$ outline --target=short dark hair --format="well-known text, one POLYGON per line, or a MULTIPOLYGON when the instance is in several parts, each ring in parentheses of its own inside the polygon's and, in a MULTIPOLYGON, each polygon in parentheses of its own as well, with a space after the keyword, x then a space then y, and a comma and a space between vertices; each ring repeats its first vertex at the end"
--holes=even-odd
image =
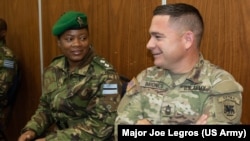
POLYGON ((4 35, 3 31, 7 31, 7 24, 5 20, 1 18, 0 19, 0 42, 1 40, 4 44, 6 42, 5 37, 5 33, 4 35))
POLYGON ((197 37, 197 43, 199 47, 203 34, 204 26, 203 19, 198 9, 191 5, 183 3, 175 3, 173 4, 169 4, 157 6, 153 12, 153 15, 169 15, 170 17, 170 22, 176 23, 180 23, 180 24, 185 26, 190 30, 195 33, 196 39, 197 37))

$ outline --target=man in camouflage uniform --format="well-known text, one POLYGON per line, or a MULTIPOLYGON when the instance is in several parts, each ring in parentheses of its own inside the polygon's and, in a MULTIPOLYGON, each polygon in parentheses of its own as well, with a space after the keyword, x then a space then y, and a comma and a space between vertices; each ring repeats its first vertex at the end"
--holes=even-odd
POLYGON ((158 6, 154 11, 151 25, 149 30, 151 37, 146 46, 151 52, 154 58, 154 62, 155 66, 145 69, 133 79, 129 83, 125 95, 121 101, 118 108, 118 116, 116 120, 116 135, 117 133, 117 125, 122 124, 158 124, 156 125, 177 124, 240 124, 242 109, 242 96, 243 88, 228 72, 212 64, 207 60, 204 59, 199 49, 200 44, 203 32, 203 20, 198 10, 194 6, 180 3, 172 4, 158 6))
POLYGON ((8 92, 11 87, 13 83, 13 80, 17 72, 17 62, 16 58, 11 49, 7 47, 5 38, 7 33, 7 24, 5 20, 0 18, 0 114, 1 118, 4 118, 2 112, 3 112, 3 108, 7 105, 8 101, 8 95, 7 97, 8 92))
POLYGON ((50 141, 96 141, 113 140, 114 122, 117 114, 116 110, 120 100, 121 84, 119 76, 110 63, 106 60, 95 54, 89 42, 89 33, 88 29, 87 18, 85 14, 77 11, 68 11, 62 15, 53 27, 53 34, 58 37, 58 45, 64 55, 55 58, 49 66, 45 70, 43 77, 43 91, 38 108, 30 120, 21 131, 22 133, 18 141, 24 141, 36 139, 50 141), (46 130, 55 122, 57 129, 53 132, 46 132, 46 130), (45 137, 40 137, 45 133, 45 137))

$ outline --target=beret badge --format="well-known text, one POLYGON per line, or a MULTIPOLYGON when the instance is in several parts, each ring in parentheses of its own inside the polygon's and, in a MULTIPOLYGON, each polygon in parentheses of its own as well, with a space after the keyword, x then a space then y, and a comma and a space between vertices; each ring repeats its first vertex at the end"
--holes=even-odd
POLYGON ((80 18, 82 17, 77 17, 77 21, 80 27, 83 27, 84 25, 84 23, 82 19, 80 18))

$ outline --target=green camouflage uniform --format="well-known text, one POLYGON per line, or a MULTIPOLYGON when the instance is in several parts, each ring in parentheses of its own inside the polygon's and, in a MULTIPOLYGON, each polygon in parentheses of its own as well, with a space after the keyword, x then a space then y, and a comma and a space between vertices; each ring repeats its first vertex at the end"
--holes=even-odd
POLYGON ((58 130, 46 134, 46 141, 96 141, 113 140, 114 123, 117 113, 116 115, 117 106, 120 101, 121 83, 118 75, 110 64, 105 60, 95 55, 91 52, 86 57, 83 66, 69 74, 65 56, 60 56, 54 59, 44 73, 43 83, 43 93, 41 97, 39 106, 35 113, 22 131, 23 133, 27 130, 32 130, 36 132, 37 136, 41 136, 49 126, 55 123, 57 126, 58 130))
POLYGON ((3 41, 0 41, 0 113, 2 113, 3 107, 6 106, 7 102, 7 93, 13 82, 13 79, 17 71, 17 62, 16 58, 11 50, 7 47, 3 41))
POLYGON ((208 114, 207 124, 240 124, 242 109, 242 95, 243 89, 241 85, 235 81, 232 75, 207 61, 203 59, 201 53, 199 61, 190 73, 179 76, 174 81, 170 71, 155 67, 151 67, 143 71, 128 84, 127 92, 121 101, 118 110, 118 116, 115 123, 117 129, 117 124, 134 124, 141 119, 148 119, 153 124, 162 125, 169 124, 173 125, 180 124, 195 124, 196 122, 202 114, 208 114))

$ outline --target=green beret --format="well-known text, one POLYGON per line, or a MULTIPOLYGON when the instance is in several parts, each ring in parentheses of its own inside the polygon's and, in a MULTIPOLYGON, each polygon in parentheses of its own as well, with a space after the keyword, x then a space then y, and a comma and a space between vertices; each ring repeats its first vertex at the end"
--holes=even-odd
POLYGON ((74 29, 79 29, 86 28, 88 24, 87 21, 87 17, 84 13, 75 11, 67 11, 69 12, 64 13, 54 25, 52 29, 52 31, 53 35, 58 36, 62 34, 67 30, 74 29))

